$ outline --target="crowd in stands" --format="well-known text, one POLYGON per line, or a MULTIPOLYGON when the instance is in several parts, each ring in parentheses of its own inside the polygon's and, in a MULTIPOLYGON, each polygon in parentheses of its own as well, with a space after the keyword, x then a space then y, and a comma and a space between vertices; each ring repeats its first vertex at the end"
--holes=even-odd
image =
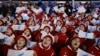
POLYGON ((0 7, 0 56, 12 56, 10 55, 14 56, 14 52, 12 51, 11 53, 11 50, 15 50, 14 51, 18 50, 21 53, 16 55, 20 56, 25 54, 22 53, 29 50, 33 51, 33 56, 81 56, 78 54, 82 53, 79 51, 81 50, 86 54, 80 54, 83 56, 100 56, 100 8, 95 8, 97 7, 93 6, 90 7, 88 2, 84 3, 83 3, 77 8, 73 8, 71 4, 68 2, 64 3, 58 3, 53 4, 51 3, 47 3, 43 4, 42 2, 37 2, 39 3, 34 4, 30 2, 26 3, 22 3, 21 1, 17 3, 13 2, 2 3, 0 7))

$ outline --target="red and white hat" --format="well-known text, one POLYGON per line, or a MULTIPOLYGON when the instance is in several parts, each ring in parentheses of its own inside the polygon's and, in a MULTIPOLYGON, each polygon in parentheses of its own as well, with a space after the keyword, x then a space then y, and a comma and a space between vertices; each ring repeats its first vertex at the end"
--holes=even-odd
POLYGON ((48 35, 46 35, 46 37, 45 35, 43 39, 48 38, 52 39, 51 40, 51 44, 55 43, 54 42, 54 38, 52 36, 48 35))

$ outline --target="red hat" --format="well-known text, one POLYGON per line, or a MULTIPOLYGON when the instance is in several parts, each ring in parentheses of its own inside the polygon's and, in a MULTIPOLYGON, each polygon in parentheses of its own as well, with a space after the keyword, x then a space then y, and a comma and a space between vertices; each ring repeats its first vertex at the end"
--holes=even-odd
POLYGON ((31 34, 32 32, 30 28, 25 28, 24 31, 27 29, 30 31, 31 34))
POLYGON ((46 27, 45 25, 43 29, 48 28, 50 33, 51 32, 53 31, 53 27, 49 25, 46 25, 46 27))
POLYGON ((44 29, 47 28, 49 29, 49 33, 50 31, 51 30, 49 26, 45 26, 44 29))
POLYGON ((11 27, 6 28, 9 29, 11 29, 13 35, 14 31, 11 27))
POLYGON ((82 40, 78 37, 72 37, 70 41, 70 45, 72 41, 77 38, 80 39, 80 43, 81 41, 82 40))
POLYGON ((19 39, 22 38, 25 40, 25 47, 27 44, 27 40, 24 36, 20 35, 21 36, 17 36, 15 39, 15 45, 19 39))
POLYGON ((48 35, 46 35, 46 37, 45 35, 43 39, 48 38, 52 39, 51 40, 51 44, 53 44, 53 40, 52 36, 48 35))

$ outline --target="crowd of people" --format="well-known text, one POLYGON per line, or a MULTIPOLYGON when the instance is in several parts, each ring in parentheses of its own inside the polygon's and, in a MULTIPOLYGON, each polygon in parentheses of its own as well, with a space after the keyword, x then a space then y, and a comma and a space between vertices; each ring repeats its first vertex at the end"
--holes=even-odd
MULTIPOLYGON (((13 2, 9 2, 5 3, 2 3, 1 7, 0 8, 0 56, 10 56, 7 54, 11 52, 8 50, 17 50, 21 52, 29 50, 33 50, 34 51, 33 56, 78 56, 78 53, 80 53, 76 51, 80 49, 87 53, 95 56, 100 56, 100 8, 96 8, 95 6, 90 7, 88 2, 84 3, 83 3, 77 8, 73 8, 70 3, 66 2, 65 4, 61 3, 56 4, 48 3, 43 4, 42 2, 41 2, 34 4, 30 3, 32 2, 24 3, 20 2, 17 4, 13 2)), ((12 51, 11 55, 13 53, 12 51)), ((85 53, 84 56, 86 55, 85 53)), ((20 56, 22 55, 17 55, 20 56)))

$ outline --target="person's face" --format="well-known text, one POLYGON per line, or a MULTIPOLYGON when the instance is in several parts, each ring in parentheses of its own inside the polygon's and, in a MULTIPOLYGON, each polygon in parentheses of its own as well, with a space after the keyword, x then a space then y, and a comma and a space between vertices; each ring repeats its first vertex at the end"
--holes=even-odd
POLYGON ((92 16, 90 14, 88 17, 88 20, 91 20, 92 18, 92 16))
POLYGON ((66 33, 67 31, 66 27, 62 27, 61 30, 62 33, 66 33))
POLYGON ((43 24, 47 24, 49 23, 45 20, 44 22, 43 20, 43 24))
POLYGON ((19 7, 23 6, 22 5, 21 1, 20 3, 19 1, 19 7))
POLYGON ((85 24, 87 26, 91 23, 88 21, 86 21, 85 24))
POLYGON ((47 37, 44 39, 43 38, 43 42, 42 42, 44 47, 47 47, 51 45, 51 39, 47 37))
POLYGON ((35 8, 38 9, 39 9, 39 6, 36 5, 35 8))
POLYGON ((34 26, 35 24, 35 22, 34 21, 30 21, 29 24, 29 25, 34 26))
POLYGON ((25 43, 25 39, 23 38, 19 38, 17 42, 18 47, 24 47, 25 43))
POLYGON ((85 4, 84 7, 87 8, 88 6, 88 4, 85 4))
POLYGON ((9 6, 12 4, 8 3, 6 4, 9 6))
POLYGON ((29 29, 26 29, 24 32, 25 35, 28 36, 30 35, 30 33, 29 29))
POLYGON ((17 24, 17 20, 15 18, 13 21, 13 24, 17 24))
POLYGON ((80 45, 80 39, 78 38, 76 38, 72 40, 71 44, 73 48, 78 48, 80 45))
POLYGON ((61 26, 61 22, 59 21, 57 21, 57 26, 61 26))
POLYGON ((75 24, 75 21, 71 21, 71 23, 74 27, 75 24))
POLYGON ((97 31, 99 31, 100 33, 100 26, 97 26, 97 31))
POLYGON ((50 31, 48 27, 45 27, 44 30, 45 32, 49 33, 50 31))
POLYGON ((12 30, 8 28, 6 32, 7 35, 11 35, 12 34, 12 30))
POLYGON ((6 21, 8 21, 8 18, 6 17, 3 19, 6 21))
POLYGON ((73 13, 70 15, 74 17, 76 15, 73 13))
POLYGON ((81 22, 82 18, 81 16, 77 18, 79 19, 77 20, 80 20, 81 22))
POLYGON ((0 21, 0 25, 3 25, 2 21, 0 21))
POLYGON ((100 39, 99 42, 97 44, 100 50, 100 39))
POLYGON ((17 19, 19 20, 17 21, 21 21, 22 19, 22 17, 20 15, 17 19))
POLYGON ((79 29, 84 31, 85 29, 83 25, 80 25, 79 29))

